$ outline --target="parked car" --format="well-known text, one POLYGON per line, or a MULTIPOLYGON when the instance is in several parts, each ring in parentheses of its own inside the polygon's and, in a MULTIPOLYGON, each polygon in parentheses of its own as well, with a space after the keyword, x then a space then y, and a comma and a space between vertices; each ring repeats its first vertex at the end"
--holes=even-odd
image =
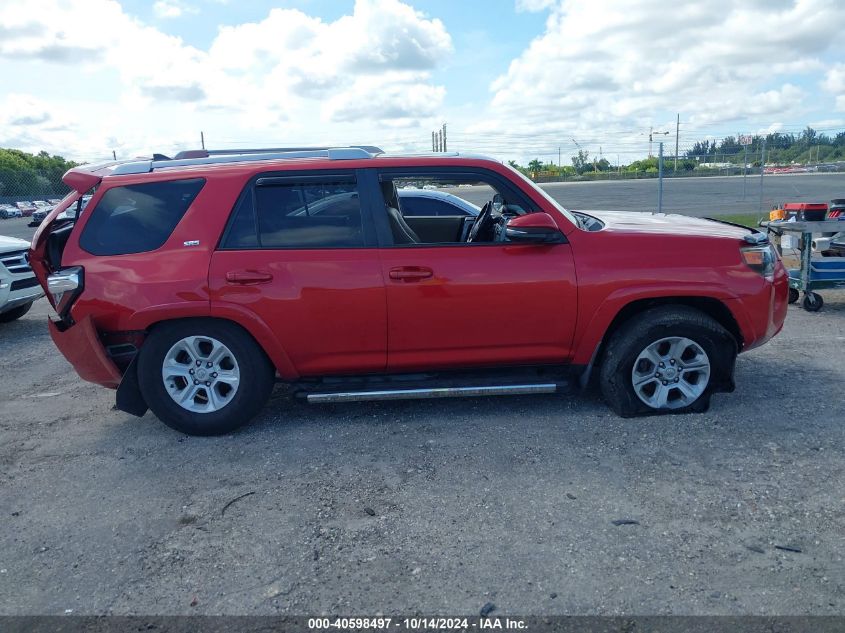
POLYGON ((51 209, 52 208, 46 207, 41 207, 32 213, 31 220, 28 224, 29 227, 37 227, 44 219, 51 209))
POLYGON ((479 207, 455 195, 436 190, 412 189, 400 188, 398 193, 402 206, 402 212, 404 217, 413 216, 477 216, 480 211, 479 207))
POLYGON ((9 205, 2 205, 0 208, 0 219, 7 219, 15 217, 22 217, 22 213, 17 207, 9 205))
POLYGON ((26 201, 20 201, 13 204, 19 209, 23 217, 30 217, 37 208, 33 203, 26 201))
POLYGON ((788 277, 765 233, 716 221, 672 215, 617 212, 570 213, 516 170, 490 158, 453 156, 389 156, 372 147, 234 153, 195 151, 191 155, 72 168, 63 179, 75 192, 53 210, 36 231, 30 251, 34 270, 58 315, 49 325, 54 342, 82 378, 116 390, 117 408, 140 416, 150 408, 163 422, 182 432, 203 435, 229 432, 251 419, 264 405, 277 378, 310 402, 553 392, 599 382, 606 403, 621 416, 707 410, 712 393, 733 390, 735 355, 763 344, 780 331, 786 314, 788 277), (458 181, 490 186, 490 198, 477 213, 418 216, 403 211, 415 193, 397 190, 397 182, 423 182, 452 187, 458 181), (97 188, 83 214, 82 196, 97 188))
POLYGON ((11 237, 0 236, 0 323, 10 322, 21 317, 29 311, 33 302, 44 294, 29 264, 29 242, 11 237))

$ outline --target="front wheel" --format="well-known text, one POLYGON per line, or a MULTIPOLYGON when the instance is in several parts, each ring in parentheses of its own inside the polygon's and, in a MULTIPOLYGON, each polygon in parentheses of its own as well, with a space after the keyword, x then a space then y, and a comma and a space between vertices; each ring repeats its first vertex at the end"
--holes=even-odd
POLYGON ((275 370, 264 352, 244 330, 233 324, 213 320, 193 319, 158 326, 149 336, 140 350, 138 361, 138 377, 140 390, 148 406, 161 421, 175 430, 191 435, 217 435, 231 432, 248 422, 266 403, 274 385, 275 370))
POLYGON ((718 322, 700 311, 684 306, 668 306, 651 309, 638 315, 623 325, 610 339, 603 356, 600 376, 602 393, 607 404, 622 417, 668 412, 702 412, 708 410, 710 397, 715 387, 721 383, 730 382, 737 351, 734 339, 718 322))

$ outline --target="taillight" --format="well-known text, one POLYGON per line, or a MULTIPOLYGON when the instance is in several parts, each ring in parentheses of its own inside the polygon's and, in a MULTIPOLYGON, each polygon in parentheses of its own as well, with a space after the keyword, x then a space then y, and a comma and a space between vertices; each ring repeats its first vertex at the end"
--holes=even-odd
POLYGON ((83 268, 79 266, 65 268, 47 277, 47 289, 53 304, 56 311, 62 319, 66 318, 72 304, 81 293, 84 286, 84 272, 83 268))
POLYGON ((741 248, 740 250, 744 263, 764 277, 767 281, 773 281, 774 277, 774 272, 777 259, 777 253, 772 245, 767 244, 765 245, 745 248, 741 248))

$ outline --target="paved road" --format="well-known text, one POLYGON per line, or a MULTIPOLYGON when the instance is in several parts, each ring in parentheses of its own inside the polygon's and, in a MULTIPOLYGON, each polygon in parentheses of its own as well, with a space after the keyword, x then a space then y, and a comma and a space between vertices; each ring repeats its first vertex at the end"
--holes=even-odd
POLYGON ((239 433, 223 438, 185 438, 148 415, 141 420, 112 409, 114 393, 81 381, 54 348, 46 330, 47 303, 42 300, 24 319, 0 328, 0 599, 0 614, 337 614, 476 614, 489 601, 497 614, 845 614, 845 398, 845 356, 830 352, 845 345, 845 292, 830 292, 823 312, 811 314, 791 305, 785 331, 771 343, 738 358, 736 393, 719 395, 708 414, 624 420, 613 416, 594 395, 517 397, 436 401, 307 405, 280 388, 260 416, 239 433), (620 518, 638 523, 615 526, 620 518))
MULTIPOLYGON (((746 197, 743 201, 743 177, 713 177, 664 179, 664 211, 701 217, 725 214, 758 212, 760 206, 759 191, 759 176, 748 179, 746 197)), ((656 211, 658 182, 654 179, 595 182, 549 184, 544 186, 553 197, 571 209, 595 209, 649 211, 656 211)), ((764 177, 764 210, 767 214, 773 204, 792 201, 827 202, 835 198, 845 198, 845 174, 803 174, 770 176, 764 177)))

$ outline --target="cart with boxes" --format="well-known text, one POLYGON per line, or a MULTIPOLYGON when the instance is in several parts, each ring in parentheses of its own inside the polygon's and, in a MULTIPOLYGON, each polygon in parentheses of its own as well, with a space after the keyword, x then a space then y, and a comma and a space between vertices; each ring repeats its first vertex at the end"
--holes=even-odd
POLYGON ((787 203, 771 212, 770 221, 762 223, 775 237, 774 242, 782 255, 784 248, 798 248, 800 268, 789 270, 789 303, 797 302, 803 293, 802 305, 806 310, 814 312, 820 310, 824 303, 822 296, 815 291, 836 288, 845 288, 845 257, 813 257, 814 250, 814 235, 824 240, 839 232, 845 231, 845 200, 833 200, 829 209, 826 203, 787 203))

